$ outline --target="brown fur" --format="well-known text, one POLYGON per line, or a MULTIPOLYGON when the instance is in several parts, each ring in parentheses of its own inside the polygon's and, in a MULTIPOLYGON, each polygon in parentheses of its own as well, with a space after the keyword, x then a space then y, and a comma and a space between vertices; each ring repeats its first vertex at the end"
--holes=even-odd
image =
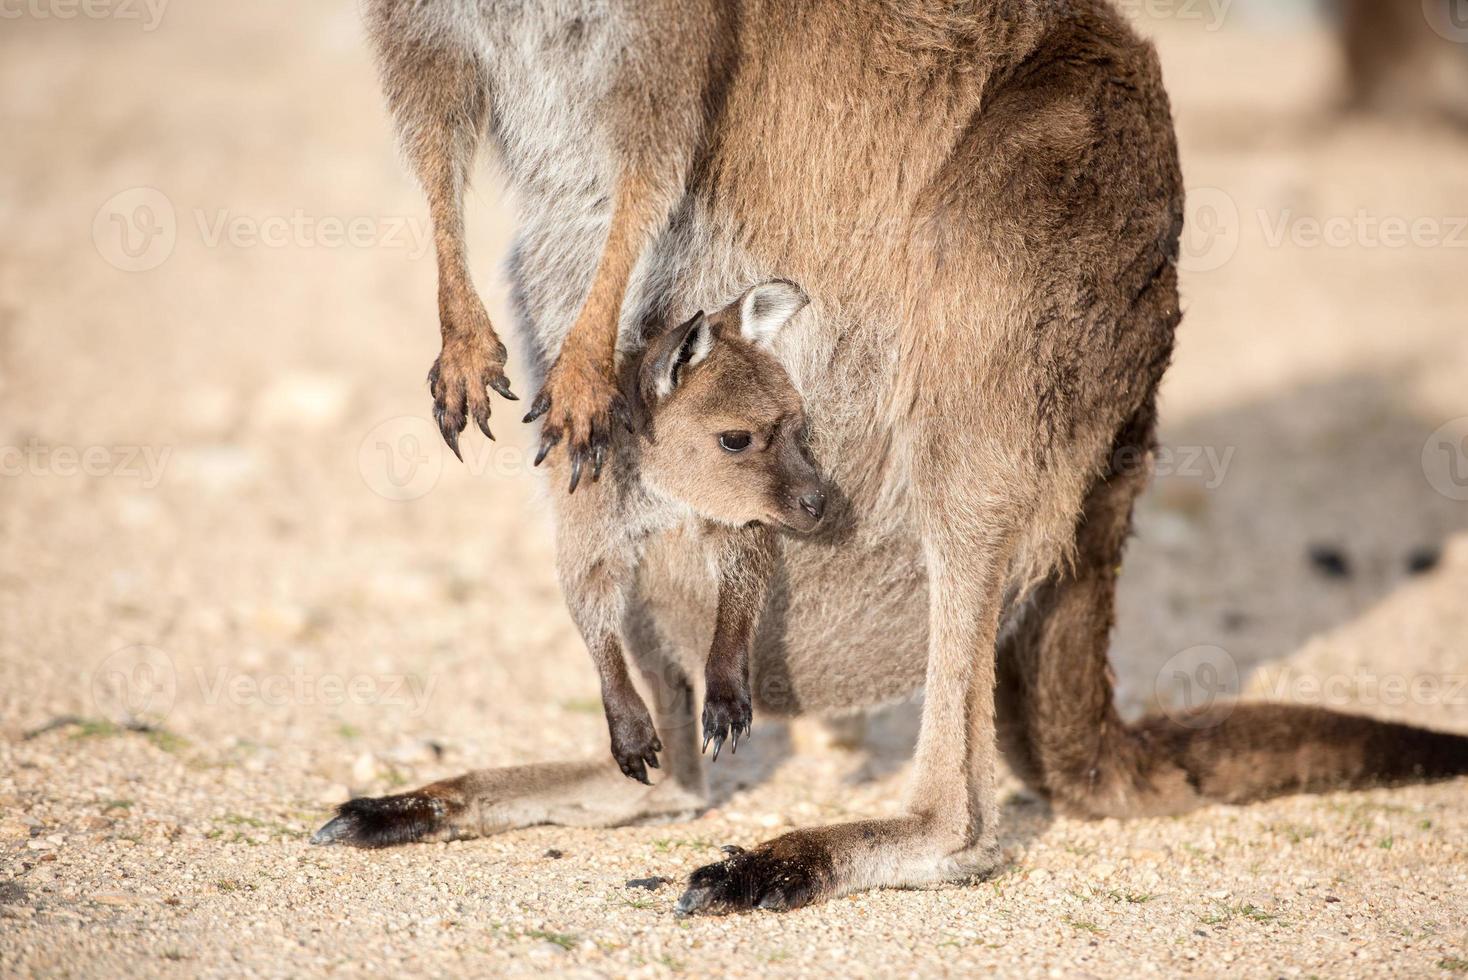
MULTIPOLYGON (((685 913, 799 905, 855 890, 975 877, 998 865, 996 759, 1001 744, 1021 776, 1064 810, 1090 814, 1176 811, 1205 801, 1468 770, 1468 739, 1288 707, 1241 709, 1200 728, 1160 721, 1127 727, 1115 713, 1106 650, 1122 543, 1146 470, 1118 465, 1118 447, 1152 447, 1155 399, 1180 318, 1176 264, 1184 201, 1170 114, 1155 55, 1105 0, 815 0, 798 4, 765 0, 534 0, 485 6, 457 0, 375 0, 377 41, 388 73, 409 89, 441 78, 441 67, 404 65, 405 37, 433 36, 446 63, 477 62, 488 80, 489 129, 524 211, 510 266, 517 312, 536 370, 546 372, 599 280, 624 174, 636 172, 658 225, 633 270, 622 313, 621 346, 639 351, 666 320, 719 304, 761 278, 790 276, 811 295, 810 311, 774 345, 808 409, 811 447, 842 494, 841 519, 821 538, 784 540, 749 656, 754 707, 770 714, 837 712, 925 690, 906 813, 889 819, 802 829, 696 872, 678 908, 685 913)), ((648 688, 667 777, 650 789, 620 778, 609 764, 479 771, 422 791, 462 802, 416 836, 429 840, 548 820, 613 824, 684 811, 706 798, 692 720, 690 677, 711 647, 720 585, 702 544, 681 529, 648 538, 622 623, 627 652, 648 688)), ((566 502, 557 495, 558 536, 605 533, 566 502)), ((360 813, 322 829, 323 840, 370 844, 360 813)), ((434 123, 419 116, 402 121, 409 135, 434 123)))
POLYGON ((1341 35, 1346 74, 1348 107, 1356 111, 1379 113, 1396 117, 1437 117, 1468 126, 1468 12, 1458 0, 1433 0, 1425 5, 1421 0, 1341 0, 1341 35), (1456 42, 1438 32, 1455 30, 1461 35, 1456 42))

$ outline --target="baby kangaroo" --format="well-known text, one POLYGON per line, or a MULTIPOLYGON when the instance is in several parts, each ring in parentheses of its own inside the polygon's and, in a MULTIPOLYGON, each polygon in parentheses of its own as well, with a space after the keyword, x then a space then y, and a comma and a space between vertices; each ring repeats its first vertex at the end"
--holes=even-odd
POLYGON ((827 499, 822 480, 804 447, 805 408, 788 375, 768 350, 780 329, 809 302, 793 283, 776 280, 752 287, 740 299, 708 317, 702 313, 654 338, 623 370, 622 393, 641 421, 634 434, 618 433, 604 494, 574 496, 558 536, 558 569, 570 609, 598 669, 613 755, 624 774, 645 784, 662 748, 651 713, 631 682, 619 633, 644 544, 651 535, 681 530, 717 570, 719 589, 714 637, 705 667, 704 748, 713 742, 715 760, 725 740, 748 735, 753 715, 749 681, 750 650, 776 559, 776 528, 803 535, 821 525, 827 499))

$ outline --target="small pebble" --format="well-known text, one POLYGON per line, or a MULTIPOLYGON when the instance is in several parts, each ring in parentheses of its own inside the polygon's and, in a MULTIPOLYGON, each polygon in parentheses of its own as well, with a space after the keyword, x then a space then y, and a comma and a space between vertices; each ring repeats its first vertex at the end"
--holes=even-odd
POLYGON ((666 884, 671 883, 671 879, 661 876, 654 876, 652 877, 637 879, 632 879, 627 881, 625 887, 630 889, 637 888, 653 891, 657 890, 666 884))
POLYGON ((1349 579, 1353 573, 1350 561, 1343 551, 1333 546, 1316 544, 1309 548, 1309 559, 1313 568, 1324 577, 1338 579, 1349 579))
POLYGON ((1413 550, 1408 554, 1406 562, 1407 571, 1413 575, 1420 575, 1430 572, 1440 564, 1442 556, 1441 549, 1435 546, 1424 546, 1413 550))

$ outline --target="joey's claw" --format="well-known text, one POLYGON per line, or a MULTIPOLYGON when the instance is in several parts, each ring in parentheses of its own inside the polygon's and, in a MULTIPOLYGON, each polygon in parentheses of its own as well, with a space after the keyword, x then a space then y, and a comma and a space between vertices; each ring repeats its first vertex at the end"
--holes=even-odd
POLYGON ((630 778, 647 785, 651 785, 647 770, 661 768, 656 754, 664 750, 650 719, 640 721, 614 721, 612 725, 612 755, 622 773, 630 778))
POLYGON ((620 762, 619 765, 623 774, 632 779, 645 785, 651 785, 646 769, 645 760, 640 758, 624 762, 620 762))
POLYGON ((706 752, 710 743, 714 744, 713 761, 717 761, 722 746, 726 740, 731 741, 731 753, 736 752, 741 736, 748 738, 752 722, 752 708, 748 695, 737 688, 729 689, 722 685, 714 685, 707 693, 702 717, 704 738, 703 747, 706 752))

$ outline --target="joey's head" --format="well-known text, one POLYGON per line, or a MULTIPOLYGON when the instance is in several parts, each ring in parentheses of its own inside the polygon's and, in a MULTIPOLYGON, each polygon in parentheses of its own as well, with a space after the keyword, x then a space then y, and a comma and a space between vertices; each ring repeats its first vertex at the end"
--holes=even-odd
POLYGON ((806 419, 803 403, 787 374, 768 349, 779 332, 809 301, 803 291, 790 282, 778 280, 756 285, 735 302, 712 315, 701 313, 654 339, 644 353, 637 374, 638 397, 644 409, 646 425, 641 464, 642 478, 650 487, 687 505, 704 518, 728 524, 764 523, 798 533, 811 533, 821 524, 826 504, 827 489, 804 445, 806 419))

